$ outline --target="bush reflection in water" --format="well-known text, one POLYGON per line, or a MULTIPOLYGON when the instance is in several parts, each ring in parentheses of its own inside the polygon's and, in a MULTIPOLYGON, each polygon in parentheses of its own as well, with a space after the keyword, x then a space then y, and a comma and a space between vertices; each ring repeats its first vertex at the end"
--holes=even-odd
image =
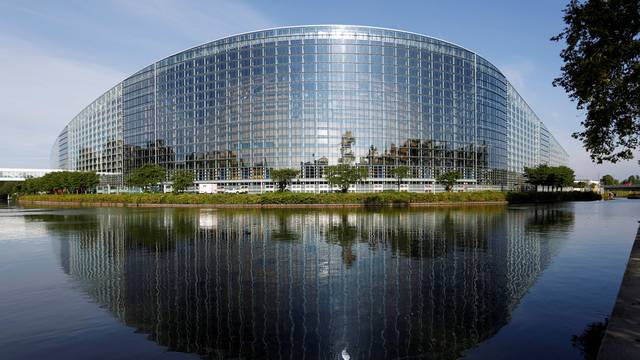
POLYGON ((494 334, 509 321, 510 314, 562 244, 558 238, 547 236, 548 230, 571 230, 574 213, 554 208, 534 208, 476 207, 426 210, 283 210, 227 211, 183 209, 100 209, 80 215, 32 215, 29 220, 44 221, 60 241, 58 249, 62 267, 91 297, 127 325, 149 335, 150 339, 174 351, 197 353, 204 357, 337 357, 344 348, 355 358, 383 358, 413 356, 426 353, 439 358, 454 358, 494 334))

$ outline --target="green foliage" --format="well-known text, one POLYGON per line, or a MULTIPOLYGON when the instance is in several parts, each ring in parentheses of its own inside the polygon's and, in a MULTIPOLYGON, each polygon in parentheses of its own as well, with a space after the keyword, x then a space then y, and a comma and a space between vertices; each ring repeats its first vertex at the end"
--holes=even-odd
POLYGON ((25 194, 46 193, 72 193, 81 194, 90 192, 99 184, 100 180, 99 175, 93 172, 82 172, 61 171, 45 174, 44 176, 35 178, 29 178, 16 186, 16 192, 25 194))
POLYGON ((545 164, 542 164, 532 168, 524 167, 524 176, 527 182, 528 183, 534 186, 546 186, 549 178, 551 171, 549 166, 545 164))
POLYGON ((143 188, 145 192, 148 191, 151 186, 156 185, 161 182, 165 179, 165 170, 161 167, 157 165, 153 164, 146 164, 132 171, 129 175, 126 181, 128 186, 133 186, 143 188))
POLYGON ((19 199, 29 201, 48 201, 79 204, 94 204, 98 203, 115 205, 120 204, 190 204, 230 206, 236 205, 259 206, 263 205, 268 206, 274 204, 305 205, 338 204, 368 206, 406 206, 417 203, 445 203, 500 202, 505 201, 506 193, 494 191, 480 191, 478 192, 444 193, 414 193, 404 192, 368 193, 305 193, 277 192, 261 194, 167 194, 155 193, 133 194, 101 194, 79 195, 25 195, 19 199))
POLYGON ((327 166, 325 169, 325 175, 328 183, 332 186, 338 186, 343 193, 346 193, 351 185, 356 183, 366 177, 366 168, 360 168, 346 164, 340 164, 333 166, 327 166))
POLYGON ((574 170, 566 166, 559 166, 557 167, 552 167, 551 180, 551 186, 559 187, 560 188, 565 187, 569 187, 573 186, 575 179, 575 175, 574 170))
POLYGON ((601 181, 602 184, 606 186, 619 185, 619 181, 616 179, 611 175, 607 174, 602 177, 600 181, 601 181))
POLYGON ((171 179, 172 183, 173 192, 176 193, 184 192, 187 188, 193 185, 194 179, 194 175, 192 171, 184 170, 176 170, 171 179))
POLYGON ((461 178, 463 176, 457 171, 448 171, 437 176, 436 181, 441 184, 445 185, 445 190, 448 192, 452 191, 454 185, 456 184, 457 180, 461 178))
POLYGON ((7 196, 15 194, 17 192, 19 183, 21 182, 5 181, 7 182, 0 182, 0 198, 6 198, 7 196))
POLYGON ((571 187, 574 185, 575 176, 574 172, 570 167, 563 166, 552 167, 544 164, 532 168, 524 167, 524 176, 529 184, 536 186, 546 186, 554 188, 571 187))
POLYGON ((283 168, 281 169, 272 169, 270 172, 270 176, 272 180, 276 183, 279 191, 284 191, 294 178, 299 175, 299 171, 295 169, 287 168, 283 168))
POLYGON ((400 186, 403 179, 408 177, 410 173, 410 168, 407 166, 397 166, 391 170, 391 174, 397 179, 397 190, 400 191, 400 186))
POLYGON ((640 176, 636 175, 632 175, 623 181, 623 183, 632 185, 636 185, 640 184, 640 176))
POLYGON ((638 1, 622 0, 588 0, 583 2, 572 0, 564 10, 564 21, 567 25, 560 34, 551 39, 555 41, 566 40, 566 46, 560 54, 564 62, 561 76, 554 80, 553 85, 563 87, 577 104, 577 109, 586 110, 586 119, 582 121, 583 130, 572 135, 581 141, 593 160, 598 162, 607 161, 615 162, 633 158, 633 152, 640 144, 640 47, 640 14, 638 1))

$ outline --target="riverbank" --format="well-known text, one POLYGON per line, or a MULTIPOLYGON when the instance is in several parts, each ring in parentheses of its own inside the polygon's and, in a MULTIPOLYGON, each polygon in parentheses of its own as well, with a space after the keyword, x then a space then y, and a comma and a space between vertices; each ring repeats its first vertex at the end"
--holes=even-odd
POLYGON ((640 295, 640 229, 639 227, 630 255, 627 266, 619 291, 618 296, 601 345, 598 356, 598 360, 619 359, 640 359, 640 323, 636 320, 640 318, 640 303, 638 299, 640 295))
POLYGON ((362 207, 373 206, 406 207, 448 206, 459 205, 504 205, 510 203, 546 203, 564 201, 577 201, 600 200, 599 194, 587 195, 583 193, 508 193, 492 191, 482 191, 480 192, 417 193, 399 192, 369 193, 293 193, 289 192, 279 193, 250 194, 109 194, 24 195, 18 199, 21 204, 56 206, 140 207, 206 207, 223 208, 298 207, 302 208, 325 207, 362 207))

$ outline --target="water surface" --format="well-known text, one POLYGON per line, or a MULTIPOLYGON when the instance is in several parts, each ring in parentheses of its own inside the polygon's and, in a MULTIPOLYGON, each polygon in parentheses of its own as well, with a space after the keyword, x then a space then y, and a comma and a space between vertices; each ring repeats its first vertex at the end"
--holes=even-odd
POLYGON ((164 209, 26 209, 10 207, 0 208, 0 345, 4 358, 339 358, 344 349, 353 359, 426 357, 431 358, 538 358, 581 359, 581 351, 572 345, 571 336, 580 334, 590 323, 602 321, 611 311, 637 227, 640 202, 620 200, 606 202, 574 203, 550 206, 487 207, 396 210, 258 210, 164 209))

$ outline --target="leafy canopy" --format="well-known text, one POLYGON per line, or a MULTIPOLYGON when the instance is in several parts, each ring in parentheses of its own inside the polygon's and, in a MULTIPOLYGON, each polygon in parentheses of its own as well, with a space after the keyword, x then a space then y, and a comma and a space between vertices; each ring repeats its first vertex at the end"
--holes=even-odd
POLYGON ((441 174, 436 177, 436 181, 439 183, 444 185, 447 192, 453 191, 453 187, 456 183, 459 178, 463 177, 459 171, 449 171, 441 174))
POLYGON ((552 38, 553 41, 565 40, 566 46, 560 54, 564 62, 561 76, 555 79, 553 84, 564 88, 580 110, 586 110, 586 117, 582 122, 583 130, 572 134, 573 138, 580 139, 593 160, 599 163, 606 161, 614 162, 633 158, 632 151, 638 148, 640 144, 640 2, 633 0, 590 0, 583 2, 572 0, 564 10, 565 29, 558 35, 552 38))
POLYGON ((17 191, 18 186, 21 182, 13 181, 7 181, 5 182, 0 182, 0 197, 6 195, 11 195, 17 191))
POLYGON ((613 178, 613 176, 609 174, 602 176, 601 181, 602 184, 606 186, 619 185, 619 181, 617 179, 613 178))
POLYGON ((165 170, 161 167, 157 165, 153 164, 146 164, 132 171, 127 179, 127 184, 130 186, 140 187, 147 191, 150 186, 155 185, 159 183, 165 179, 165 170))
POLYGON ((194 175, 192 171, 184 170, 177 170, 173 175, 171 179, 172 183, 173 192, 176 193, 183 192, 189 187, 193 185, 194 179, 194 175))
POLYGON ((340 188, 341 192, 346 193, 351 185, 356 183, 366 177, 366 168, 360 168, 347 164, 340 164, 333 166, 327 166, 325 169, 325 174, 328 183, 332 186, 336 186, 340 188))
POLYGON ((279 191, 284 191, 294 178, 298 176, 299 172, 298 170, 289 168, 283 168, 281 169, 272 169, 270 172, 270 176, 272 180, 276 183, 279 191))
POLYGON ((625 184, 636 185, 640 184, 640 175, 632 175, 623 181, 625 184))
POLYGON ((524 169, 524 176, 529 184, 536 186, 547 186, 557 188, 568 187, 574 185, 575 176, 574 172, 571 168, 564 166, 551 167, 545 164, 542 164, 532 168, 526 167, 524 169))
POLYGON ((95 187, 99 185, 100 180, 99 175, 93 172, 58 171, 46 174, 40 177, 26 179, 25 181, 17 185, 15 190, 21 193, 52 193, 57 194, 70 193, 74 193, 78 194, 91 192, 95 187))

